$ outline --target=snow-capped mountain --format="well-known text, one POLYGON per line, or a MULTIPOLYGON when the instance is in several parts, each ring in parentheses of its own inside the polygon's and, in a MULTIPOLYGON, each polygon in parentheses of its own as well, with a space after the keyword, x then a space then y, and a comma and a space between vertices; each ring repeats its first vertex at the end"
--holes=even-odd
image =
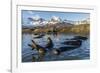
POLYGON ((57 24, 62 22, 60 18, 61 17, 53 16, 52 17, 48 22, 48 24, 52 25, 57 24))
POLYGON ((66 20, 63 20, 63 23, 67 24, 65 23, 73 24, 76 22, 69 20, 64 19, 66 20))
POLYGON ((61 21, 60 17, 54 16, 52 16, 51 21, 56 21, 60 22, 61 21))
POLYGON ((53 17, 49 20, 46 20, 42 18, 38 17, 30 17, 27 19, 31 21, 30 22, 29 24, 36 26, 42 26, 48 24, 54 24, 61 23, 61 21, 60 17, 52 16, 53 17))
POLYGON ((75 21, 74 25, 75 23, 75 25, 86 24, 90 24, 90 18, 85 19, 80 21, 75 21))
POLYGON ((35 18, 37 19, 33 18, 27 18, 30 20, 30 24, 36 26, 42 26, 47 24, 49 22, 45 20, 46 19, 40 18, 35 18))
POLYGON ((46 26, 44 25, 51 26, 55 26, 56 25, 58 27, 64 26, 62 27, 67 26, 72 26, 73 22, 71 21, 65 20, 61 20, 61 18, 56 16, 52 16, 49 20, 46 20, 38 16, 34 16, 36 17, 29 17, 28 20, 28 26, 34 26, 32 27, 42 26, 46 26))

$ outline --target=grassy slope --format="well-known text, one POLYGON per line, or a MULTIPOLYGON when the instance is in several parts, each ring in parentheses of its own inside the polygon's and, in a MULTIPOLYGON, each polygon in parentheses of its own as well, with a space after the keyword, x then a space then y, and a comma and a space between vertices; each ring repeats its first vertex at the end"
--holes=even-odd
MULTIPOLYGON (((76 25, 68 27, 64 27, 56 28, 56 31, 59 33, 69 33, 82 34, 89 34, 90 30, 90 24, 79 24, 81 25, 76 25)), ((26 33, 52 33, 53 29, 53 27, 44 27, 40 28, 36 28, 35 30, 27 29, 23 29, 22 32, 24 33, 28 32, 26 33)))

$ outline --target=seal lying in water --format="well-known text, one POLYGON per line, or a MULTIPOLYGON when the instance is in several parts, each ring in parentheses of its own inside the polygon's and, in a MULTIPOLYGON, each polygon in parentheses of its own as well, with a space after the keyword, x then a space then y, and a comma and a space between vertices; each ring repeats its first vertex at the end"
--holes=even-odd
POLYGON ((49 36, 47 39, 47 43, 48 42, 45 47, 45 48, 49 48, 49 49, 53 48, 54 45, 53 42, 49 36))
POLYGON ((80 40, 67 40, 69 41, 62 42, 62 44, 75 46, 79 46, 80 47, 82 43, 82 41, 80 40))
POLYGON ((36 42, 32 40, 32 44, 28 44, 28 47, 29 45, 32 49, 32 50, 36 49, 39 53, 40 54, 44 54, 46 51, 47 50, 43 47, 35 43, 36 42))
POLYGON ((36 49, 39 53, 45 53, 46 51, 51 49, 51 47, 52 49, 54 45, 50 37, 47 38, 48 42, 45 47, 43 47, 37 44, 36 43, 34 40, 30 40, 32 41, 32 44, 28 44, 28 47, 29 45, 32 49, 32 50, 36 49))
POLYGON ((63 52, 73 50, 79 47, 80 46, 66 46, 66 47, 54 48, 52 51, 52 52, 54 55, 58 55, 62 53, 63 52))
POLYGON ((73 36, 75 37, 70 40, 87 40, 89 38, 82 36, 73 36))

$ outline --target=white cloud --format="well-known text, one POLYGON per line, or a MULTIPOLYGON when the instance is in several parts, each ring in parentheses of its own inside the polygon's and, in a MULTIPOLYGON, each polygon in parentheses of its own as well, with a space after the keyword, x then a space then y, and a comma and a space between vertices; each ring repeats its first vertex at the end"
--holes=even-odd
POLYGON ((32 14, 36 14, 32 11, 28 11, 28 13, 34 15, 32 14))

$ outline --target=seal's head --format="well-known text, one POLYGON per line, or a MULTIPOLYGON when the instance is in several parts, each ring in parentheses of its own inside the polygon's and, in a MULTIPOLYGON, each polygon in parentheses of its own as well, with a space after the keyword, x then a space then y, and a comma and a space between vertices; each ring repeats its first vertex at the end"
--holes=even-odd
POLYGON ((38 51, 40 55, 41 54, 45 54, 46 53, 45 49, 41 48, 40 47, 38 51))

